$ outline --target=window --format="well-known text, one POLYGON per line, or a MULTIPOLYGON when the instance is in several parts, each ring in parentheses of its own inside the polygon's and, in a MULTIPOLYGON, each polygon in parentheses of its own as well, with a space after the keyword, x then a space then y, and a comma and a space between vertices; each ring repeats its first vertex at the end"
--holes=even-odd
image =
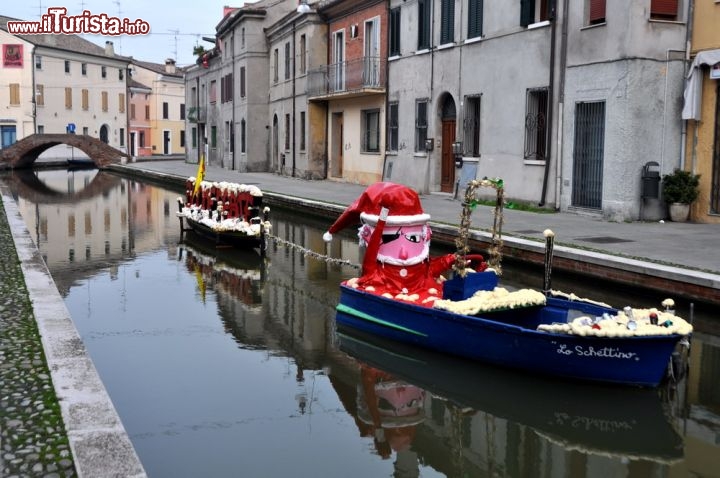
POLYGON ((150 119, 150 107, 149 105, 145 105, 145 119, 148 120, 150 119))
POLYGON ((285 150, 289 150, 290 148, 290 124, 291 126, 290 118, 290 114, 286 114, 285 117, 285 135, 284 142, 285 150))
POLYGON ((379 127, 380 109, 375 109, 371 110, 361 110, 363 140, 361 148, 363 152, 379 152, 379 142, 380 138, 379 127))
POLYGON ((124 93, 119 93, 118 96, 118 101, 119 113, 125 113, 125 106, 126 102, 124 93))
POLYGON ((72 88, 68 87, 64 88, 65 94, 65 108, 68 109, 72 109, 72 88))
POLYGON ((119 81, 123 81, 124 79, 124 70, 122 69, 118 69, 118 77, 119 81))
POLYGON ((415 133, 415 152, 423 152, 426 150, 425 145, 427 137, 427 100, 416 100, 415 133))
POLYGON ((650 18, 653 19, 675 21, 673 20, 678 20, 678 0, 651 0, 650 13, 650 18))
POLYGON ((180 133, 180 147, 184 148, 185 146, 185 130, 181 130, 180 133))
POLYGON ((244 66, 240 68, 240 94, 243 99, 246 95, 246 70, 244 66))
POLYGON ((546 159, 548 98, 548 88, 539 88, 537 89, 529 89, 527 92, 526 105, 525 130, 525 147, 524 158, 528 160, 536 160, 543 161, 546 159))
POLYGON ((191 141, 192 147, 193 149, 197 148, 197 127, 192 127, 191 132, 191 141))
MULTIPOLYGON (((44 106, 44 85, 40 84, 36 84, 36 105, 39 106, 44 106)), ((11 103, 12 105, 12 100, 11 103)))
POLYGON ((125 130, 124 128, 120 128, 119 131, 119 146, 121 146, 121 147, 125 145, 125 130))
POLYGON ((82 63, 81 66, 81 73, 83 76, 87 76, 87 63, 82 63))
POLYGON ((217 145, 217 127, 215 126, 211 126, 211 145, 210 143, 211 148, 215 149, 217 145))
POLYGON ((244 26, 241 30, 241 48, 245 48, 245 29, 244 26))
POLYGON ((417 50, 429 49, 430 45, 430 23, 432 5, 430 0, 418 0, 418 39, 417 50))
POLYGON ((391 151, 398 151, 398 126, 398 102, 393 102, 388 104, 388 115, 387 122, 388 120, 387 131, 387 149, 391 151))
POLYGON ((549 20, 549 11, 551 0, 521 0, 521 10, 520 25, 526 27, 534 23, 549 20))
POLYGON ((233 98, 233 76, 231 72, 221 78, 221 103, 230 102, 233 98))
POLYGON ((390 10, 389 25, 389 56, 399 56, 401 53, 401 7, 397 7, 390 10))
POLYGON ((162 118, 165 119, 169 119, 169 106, 168 102, 163 102, 162 107, 162 118))
POLYGON ((482 37, 483 11, 483 0, 468 0, 468 28, 467 39, 482 37))
POLYGON ((35 57, 35 67, 37 70, 41 70, 42 68, 42 56, 39 56, 39 55, 35 57))
POLYGON ((65 60, 64 63, 64 69, 65 73, 70 73, 70 62, 69 60, 65 60))
POLYGON ((279 53, 277 47, 275 50, 274 48, 273 59, 273 65, 274 69, 273 76, 273 81, 277 84, 279 77, 278 67, 279 69, 279 53))
POLYGON ((242 119, 240 124, 241 146, 241 153, 245 153, 246 151, 246 123, 245 119, 242 119))
POLYGON ((134 104, 130 104, 130 118, 131 120, 135 120, 136 118, 136 105, 134 104))
POLYGON ((143 148, 144 146, 145 148, 145 133, 144 131, 140 131, 139 134, 139 138, 138 143, 139 141, 139 147, 143 148))
POLYGON ((81 106, 84 111, 87 111, 89 108, 89 90, 87 89, 82 89, 81 92, 81 106))
POLYGON ((306 115, 304 111, 300 112, 300 150, 303 151, 306 149, 306 143, 305 139, 306 133, 305 129, 306 119, 306 115))
POLYGON ((12 83, 9 85, 10 101, 10 105, 15 105, 15 106, 20 104, 20 84, 18 83, 12 83))
POLYGON ((454 13, 455 4, 455 0, 441 0, 441 22, 440 43, 443 44, 452 43, 454 40, 454 25, 455 17, 454 13))
POLYGON ((183 103, 181 104, 180 105, 180 118, 181 120, 185 120, 186 116, 186 111, 185 104, 183 103))
POLYGON ((588 20, 587 24, 590 25, 601 24, 606 22, 606 0, 589 0, 588 9, 588 20))
POLYGON ((291 70, 290 53, 290 43, 289 42, 285 43, 285 74, 284 76, 286 80, 291 78, 290 77, 291 70))
POLYGON ((212 80, 210 84, 210 103, 216 103, 216 80, 212 80))
POLYGON ((108 110, 108 94, 106 91, 102 91, 104 92, 101 92, 101 107, 103 112, 107 112, 108 110))
POLYGON ((83 130, 83 135, 86 135, 86 137, 89 133, 89 128, 87 127, 83 127, 82 132, 83 130))
POLYGON ((307 66, 306 65, 307 48, 306 35, 304 34, 300 36, 300 73, 305 75, 307 66))
POLYGON ((466 156, 480 157, 480 96, 467 96, 465 99, 464 126, 464 152, 466 156))
POLYGON ((37 128, 37 133, 40 134, 44 134, 44 125, 38 125, 37 128))
POLYGON ((107 70, 106 66, 101 66, 101 76, 102 78, 106 78, 107 76, 107 70))

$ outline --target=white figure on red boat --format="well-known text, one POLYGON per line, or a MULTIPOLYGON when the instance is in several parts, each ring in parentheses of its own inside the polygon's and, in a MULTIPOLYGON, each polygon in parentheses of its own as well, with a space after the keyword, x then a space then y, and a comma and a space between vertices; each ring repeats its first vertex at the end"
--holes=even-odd
MULTIPOLYGON (((347 285, 372 293, 431 307, 434 301, 441 298, 444 278, 442 274, 450 269, 457 259, 454 253, 431 258, 429 254, 431 231, 429 224, 430 215, 423 212, 418 194, 407 186, 388 182, 378 182, 368 187, 356 201, 348 207, 324 235, 325 241, 331 241, 333 233, 358 222, 362 223, 359 232, 360 245, 366 247, 360 278, 347 280, 347 285)), ((482 261, 478 270, 484 270, 487 265, 478 254, 466 258, 482 261)))

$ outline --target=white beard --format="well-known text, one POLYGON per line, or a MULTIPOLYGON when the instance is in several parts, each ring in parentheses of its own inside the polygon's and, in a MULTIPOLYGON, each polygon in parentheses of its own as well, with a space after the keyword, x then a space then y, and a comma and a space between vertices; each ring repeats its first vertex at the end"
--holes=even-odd
POLYGON ((418 264, 422 262, 428 258, 429 254, 429 243, 426 242, 420 255, 404 260, 402 259, 391 257, 380 254, 378 254, 377 259, 379 262, 397 266, 410 266, 418 264))

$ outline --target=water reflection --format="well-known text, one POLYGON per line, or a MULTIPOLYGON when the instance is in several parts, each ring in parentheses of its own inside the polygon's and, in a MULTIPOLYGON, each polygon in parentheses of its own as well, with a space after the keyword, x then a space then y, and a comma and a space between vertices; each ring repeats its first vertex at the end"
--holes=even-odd
POLYGON ((380 410, 390 410, 391 417, 401 419, 382 428, 403 427, 398 452, 407 449, 415 434, 425 437, 434 436, 429 444, 419 440, 412 448, 422 463, 437 459, 432 448, 439 439, 454 460, 438 462, 438 467, 449 466, 444 472, 451 476, 482 476, 496 469, 503 476, 515 476, 522 470, 544 461, 544 471, 535 476, 562 476, 575 455, 582 455, 584 462, 599 458, 614 470, 660 470, 664 466, 679 462, 683 457, 683 441, 672 418, 681 399, 673 389, 646 390, 573 384, 525 375, 497 368, 493 368, 358 334, 350 330, 340 330, 340 348, 360 362, 361 383, 357 401, 367 401, 356 413, 362 422, 365 410, 379 409, 373 417, 376 426, 382 423, 380 410), (411 419, 409 423, 402 423, 398 405, 404 406, 411 419), (506 453, 524 448, 524 454, 506 453))
MULTIPOLYGON (((174 206, 178 192, 92 170, 35 172, 36 179, 5 178, 64 298, 74 321, 150 476, 488 476, 714 476, 720 465, 720 334, 696 332, 692 345, 689 377, 678 388, 657 391, 580 386, 490 368, 335 331, 334 316, 339 282, 358 273, 354 268, 314 260, 271 241, 265 258, 253 251, 218 249, 189 233, 181 237, 174 206), (105 182, 101 193, 83 192, 97 181, 105 182)), ((357 238, 350 232, 327 245, 321 238, 330 221, 314 220, 299 212, 273 210, 273 233, 286 241, 359 264, 357 238)), ((505 266, 506 278, 540 284, 542 278, 505 266)), ((624 304, 626 297, 609 289, 601 291, 606 302, 624 304)), ((590 290, 596 284, 578 284, 590 290)))

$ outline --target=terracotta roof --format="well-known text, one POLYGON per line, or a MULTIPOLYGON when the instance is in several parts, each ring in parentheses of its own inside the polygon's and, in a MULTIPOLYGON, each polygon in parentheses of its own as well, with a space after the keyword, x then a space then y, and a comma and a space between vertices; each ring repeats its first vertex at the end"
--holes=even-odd
POLYGON ((150 90, 152 90, 152 88, 131 78, 130 78, 128 82, 128 87, 133 88, 140 88, 150 90))
MULTIPOLYGON (((37 35, 13 35, 34 45, 60 50, 76 52, 94 56, 117 59, 123 61, 130 61, 131 58, 115 54, 112 57, 105 54, 105 48, 88 41, 77 35, 64 35, 60 34, 56 35, 47 34, 37 35)), ((7 31, 7 21, 13 21, 22 20, 15 18, 0 15, 0 29, 7 31)))

